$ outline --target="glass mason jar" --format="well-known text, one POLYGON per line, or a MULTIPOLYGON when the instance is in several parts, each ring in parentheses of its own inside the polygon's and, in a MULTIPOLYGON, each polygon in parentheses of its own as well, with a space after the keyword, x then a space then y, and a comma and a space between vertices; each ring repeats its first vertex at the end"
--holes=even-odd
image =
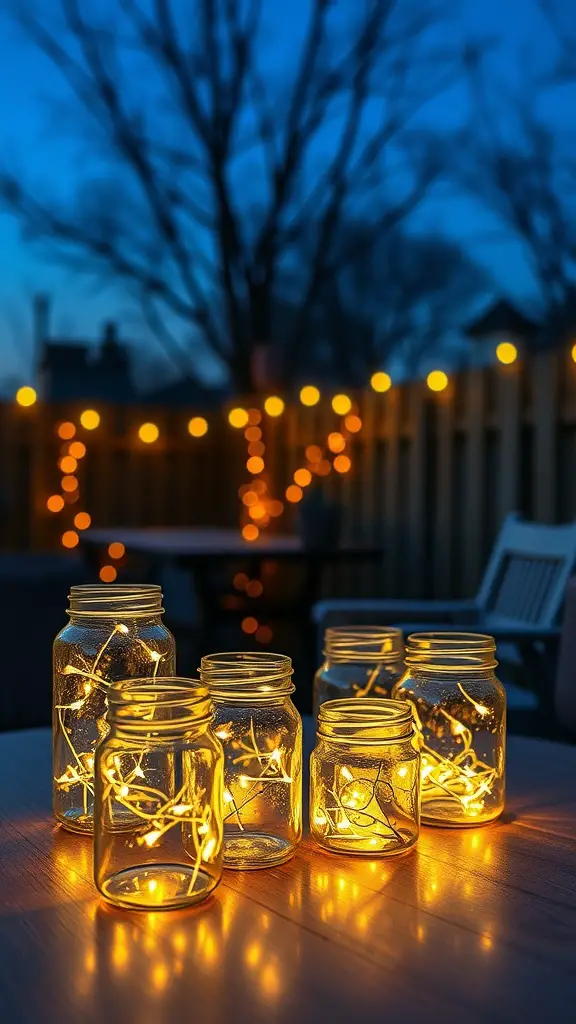
POLYGON ((87 585, 71 587, 69 612, 70 622, 56 637, 53 649, 53 807, 57 821, 72 831, 87 833, 93 832, 93 804, 94 794, 93 773, 95 744, 106 732, 107 695, 110 682, 133 677, 173 674, 175 670, 175 645, 173 636, 162 622, 162 592, 158 585, 87 585))
POLYGON ((349 697, 390 697, 394 686, 402 677, 404 670, 404 648, 402 631, 397 628, 377 626, 353 626, 328 627, 324 636, 324 662, 315 675, 314 686, 314 715, 318 717, 319 707, 324 701, 349 697))
POLYGON ((420 757, 415 745, 414 722, 410 705, 405 701, 371 698, 329 700, 320 707, 316 745, 310 760, 310 830, 315 841, 324 848, 339 853, 375 856, 388 856, 407 852, 416 842, 419 831, 419 803, 420 757))
POLYGON ((292 856, 301 838, 302 824, 302 721, 290 697, 294 690, 290 658, 266 652, 214 654, 201 659, 201 679, 209 687, 214 706, 214 732, 223 744, 225 757, 224 822, 224 868, 255 869, 278 865, 292 856))
POLYGON ((120 906, 143 909, 170 909, 195 904, 207 897, 220 881, 222 865, 223 750, 210 728, 213 713, 208 689, 196 680, 152 677, 114 683, 109 689, 108 733, 97 746, 95 758, 95 822, 94 873, 97 889, 107 900, 120 906))
POLYGON ((422 822, 428 824, 450 826, 475 826, 489 822, 499 816, 504 807, 505 785, 505 728, 506 698, 504 688, 494 674, 496 645, 493 637, 477 634, 439 632, 411 634, 407 639, 406 676, 395 688, 394 696, 411 702, 413 708, 422 756, 421 779, 422 822))

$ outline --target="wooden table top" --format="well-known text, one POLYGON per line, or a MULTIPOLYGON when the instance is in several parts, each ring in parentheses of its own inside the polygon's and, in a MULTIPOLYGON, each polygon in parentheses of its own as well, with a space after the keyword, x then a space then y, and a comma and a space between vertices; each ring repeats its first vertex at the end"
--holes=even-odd
POLYGON ((466 830, 423 830, 416 851, 404 857, 370 861, 330 856, 305 839, 293 860, 276 869, 246 873, 228 872, 209 902, 189 911, 157 913, 128 912, 111 908, 97 898, 91 879, 91 843, 55 828, 51 816, 50 734, 48 729, 0 735, 0 1018, 8 1024, 103 1022, 109 1024, 167 1024, 186 1022, 257 1024, 273 1021, 285 1024, 456 1022, 548 1022, 570 1019, 576 1003, 576 748, 517 738, 509 739, 509 800, 504 818, 490 827, 466 830))
POLYGON ((212 528, 145 528, 139 529, 121 528, 115 529, 90 529, 81 535, 81 543, 101 547, 116 541, 123 543, 127 549, 139 553, 168 557, 187 558, 247 558, 262 557, 278 559, 302 556, 329 559, 356 557, 375 557, 383 552, 371 545, 346 545, 339 548, 323 550, 309 550, 304 548, 299 536, 262 533, 256 542, 244 542, 239 530, 212 528))

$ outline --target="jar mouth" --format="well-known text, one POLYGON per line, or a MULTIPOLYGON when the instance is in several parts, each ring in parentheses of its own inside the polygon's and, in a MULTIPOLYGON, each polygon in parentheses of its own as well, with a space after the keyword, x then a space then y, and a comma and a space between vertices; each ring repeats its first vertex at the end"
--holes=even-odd
POLYGON ((345 698, 326 701, 320 707, 318 717, 318 734, 327 738, 361 742, 376 743, 399 739, 412 734, 414 722, 412 708, 408 701, 379 698, 345 698))
POLYGON ((323 655, 332 661, 343 662, 358 662, 377 663, 394 662, 402 659, 404 653, 403 634, 399 628, 367 625, 348 625, 329 628, 325 630, 323 655))
POLYGON ((461 671, 479 669, 493 669, 498 665, 495 657, 496 643, 493 637, 485 634, 447 631, 416 633, 409 635, 406 644, 406 665, 424 670, 427 668, 431 670, 440 668, 446 671, 461 671))
POLYGON ((287 656, 268 652, 223 652, 202 657, 200 669, 201 681, 208 687, 212 698, 245 699, 264 699, 291 694, 295 689, 292 679, 293 672, 291 659, 287 656))
POLYGON ((92 617, 113 617, 117 616, 136 617, 152 614, 162 614, 164 610, 162 606, 162 591, 160 586, 155 584, 84 584, 70 587, 68 615, 92 617))
POLYGON ((124 729, 136 731, 167 731, 208 724, 213 716, 209 690, 200 680, 180 677, 164 677, 156 676, 117 681, 110 686, 108 692, 108 720, 119 725, 124 729))

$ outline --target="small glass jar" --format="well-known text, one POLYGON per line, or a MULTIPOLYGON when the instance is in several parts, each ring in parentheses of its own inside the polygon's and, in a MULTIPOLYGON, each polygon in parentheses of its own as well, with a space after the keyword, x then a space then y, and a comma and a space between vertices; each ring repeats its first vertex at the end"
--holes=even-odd
POLYGON ((64 827, 76 832, 92 833, 94 788, 93 773, 95 744, 106 732, 107 695, 110 682, 132 677, 173 674, 175 670, 175 643, 172 635, 162 622, 162 592, 158 585, 87 585, 71 587, 69 612, 70 622, 56 637, 53 649, 53 805, 56 818, 64 827))
POLYGON ((120 682, 109 687, 108 733, 97 746, 95 758, 95 824, 94 873, 97 890, 109 901, 123 907, 152 910, 177 908, 195 904, 206 898, 219 882, 222 870, 223 748, 210 729, 212 710, 208 689, 196 680, 153 677, 120 682))
POLYGON ((324 662, 315 675, 314 686, 314 716, 318 716, 320 706, 324 701, 352 697, 390 697, 394 686, 402 677, 404 670, 404 648, 402 631, 397 628, 377 626, 354 626, 329 627, 324 633, 324 662))
POLYGON ((214 706, 214 732, 223 744, 225 757, 224 824, 224 867, 240 869, 265 868, 283 863, 292 856, 301 838, 302 826, 302 720, 291 699, 293 690, 291 658, 266 652, 258 653, 221 653, 202 658, 200 674, 203 682, 209 687, 214 706))
POLYGON ((505 788, 505 732, 506 698, 504 688, 494 674, 496 645, 493 637, 477 634, 439 632, 411 634, 407 639, 406 676, 395 688, 394 696, 411 702, 413 708, 422 756, 421 781, 422 823, 443 826, 475 826, 489 822, 498 817, 504 808, 505 788))
POLYGON ((416 748, 414 724, 410 705, 405 701, 370 698, 330 700, 320 707, 316 745, 310 760, 310 833, 320 846, 333 852, 380 857, 405 853, 416 843, 419 832, 419 802, 420 756, 416 748))

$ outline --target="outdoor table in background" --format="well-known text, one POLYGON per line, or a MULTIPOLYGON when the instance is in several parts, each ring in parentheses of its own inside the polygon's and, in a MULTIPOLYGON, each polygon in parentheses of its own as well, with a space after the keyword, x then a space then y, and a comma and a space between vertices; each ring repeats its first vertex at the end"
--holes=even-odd
MULTIPOLYGON (((465 1022, 548 1022, 571 1019, 576 1001, 574 946, 576 921, 576 748, 511 737, 508 745, 509 798, 504 818, 489 827, 457 830, 423 828, 417 849, 405 857, 375 860, 332 856, 305 839, 292 861, 271 871, 225 872, 222 883, 207 903, 186 912, 124 912, 98 899, 91 878, 91 843, 56 828, 51 815, 50 732, 40 730, 0 735, 0 1008, 5 1024, 102 1024, 171 1024, 176 1021, 205 1021, 209 1024, 296 1024, 383 1022, 410 1024, 465 1022)), ((308 749, 313 739, 310 719, 305 728, 308 749)))

